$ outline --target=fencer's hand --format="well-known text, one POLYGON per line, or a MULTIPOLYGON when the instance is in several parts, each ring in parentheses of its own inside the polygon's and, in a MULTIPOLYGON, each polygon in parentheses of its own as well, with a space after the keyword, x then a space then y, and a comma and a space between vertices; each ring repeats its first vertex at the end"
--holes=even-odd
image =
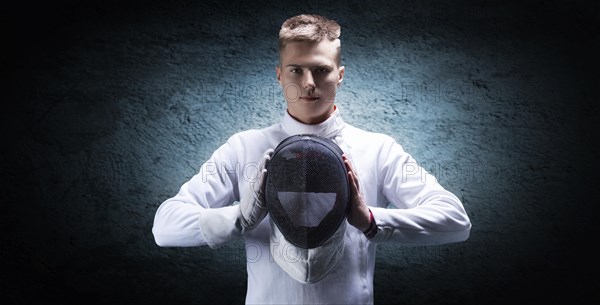
POLYGON ((249 181, 249 186, 241 196, 240 204, 239 204, 241 213, 240 222, 244 230, 250 230, 256 227, 264 219, 267 214, 267 209, 265 203, 265 197, 264 193, 268 162, 270 161, 274 151, 273 149, 267 149, 264 153, 262 158, 258 166, 257 176, 253 179, 249 181))
POLYGON ((353 169, 350 161, 347 156, 343 153, 342 157, 344 161, 347 171, 350 187, 350 191, 352 199, 350 203, 350 207, 347 215, 347 219, 350 224, 363 232, 369 228, 370 224, 370 212, 368 207, 360 191, 360 189, 358 177, 353 169))

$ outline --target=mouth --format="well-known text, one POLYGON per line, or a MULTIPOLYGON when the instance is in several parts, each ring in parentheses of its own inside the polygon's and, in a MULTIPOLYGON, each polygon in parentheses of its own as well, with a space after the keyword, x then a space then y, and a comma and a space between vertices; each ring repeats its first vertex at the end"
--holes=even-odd
POLYGON ((301 96, 300 99, 306 101, 310 102, 314 102, 320 99, 318 98, 320 97, 310 96, 301 96))

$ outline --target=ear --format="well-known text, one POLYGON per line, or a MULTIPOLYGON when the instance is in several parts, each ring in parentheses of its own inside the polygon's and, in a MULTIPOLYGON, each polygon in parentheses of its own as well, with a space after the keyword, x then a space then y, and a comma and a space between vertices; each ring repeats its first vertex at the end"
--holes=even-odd
POLYGON ((341 84, 343 80, 345 71, 345 66, 341 66, 339 69, 338 73, 338 77, 337 86, 339 87, 341 84))
POLYGON ((280 68, 280 65, 278 65, 274 68, 276 68, 276 76, 277 80, 280 85, 281 86, 283 87, 281 75, 281 71, 282 72, 280 68))

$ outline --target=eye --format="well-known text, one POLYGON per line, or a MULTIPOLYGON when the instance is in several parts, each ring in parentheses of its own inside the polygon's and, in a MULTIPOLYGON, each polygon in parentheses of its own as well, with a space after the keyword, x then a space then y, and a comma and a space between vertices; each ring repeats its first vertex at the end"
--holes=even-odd
POLYGON ((293 73, 297 74, 302 72, 302 70, 298 68, 293 68, 289 71, 292 73, 293 73))
POLYGON ((329 72, 329 69, 325 68, 317 68, 315 71, 315 73, 324 74, 329 72))

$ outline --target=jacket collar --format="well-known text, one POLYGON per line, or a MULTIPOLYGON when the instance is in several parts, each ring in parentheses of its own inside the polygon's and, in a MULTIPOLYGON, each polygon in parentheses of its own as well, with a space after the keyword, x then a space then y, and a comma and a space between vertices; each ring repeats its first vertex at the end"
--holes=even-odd
POLYGON ((339 135, 345 126, 345 124, 341 117, 339 109, 337 107, 327 120, 321 123, 312 125, 302 123, 298 121, 289 114, 287 109, 281 122, 283 130, 289 135, 302 134, 313 134, 327 138, 333 138, 339 135))

